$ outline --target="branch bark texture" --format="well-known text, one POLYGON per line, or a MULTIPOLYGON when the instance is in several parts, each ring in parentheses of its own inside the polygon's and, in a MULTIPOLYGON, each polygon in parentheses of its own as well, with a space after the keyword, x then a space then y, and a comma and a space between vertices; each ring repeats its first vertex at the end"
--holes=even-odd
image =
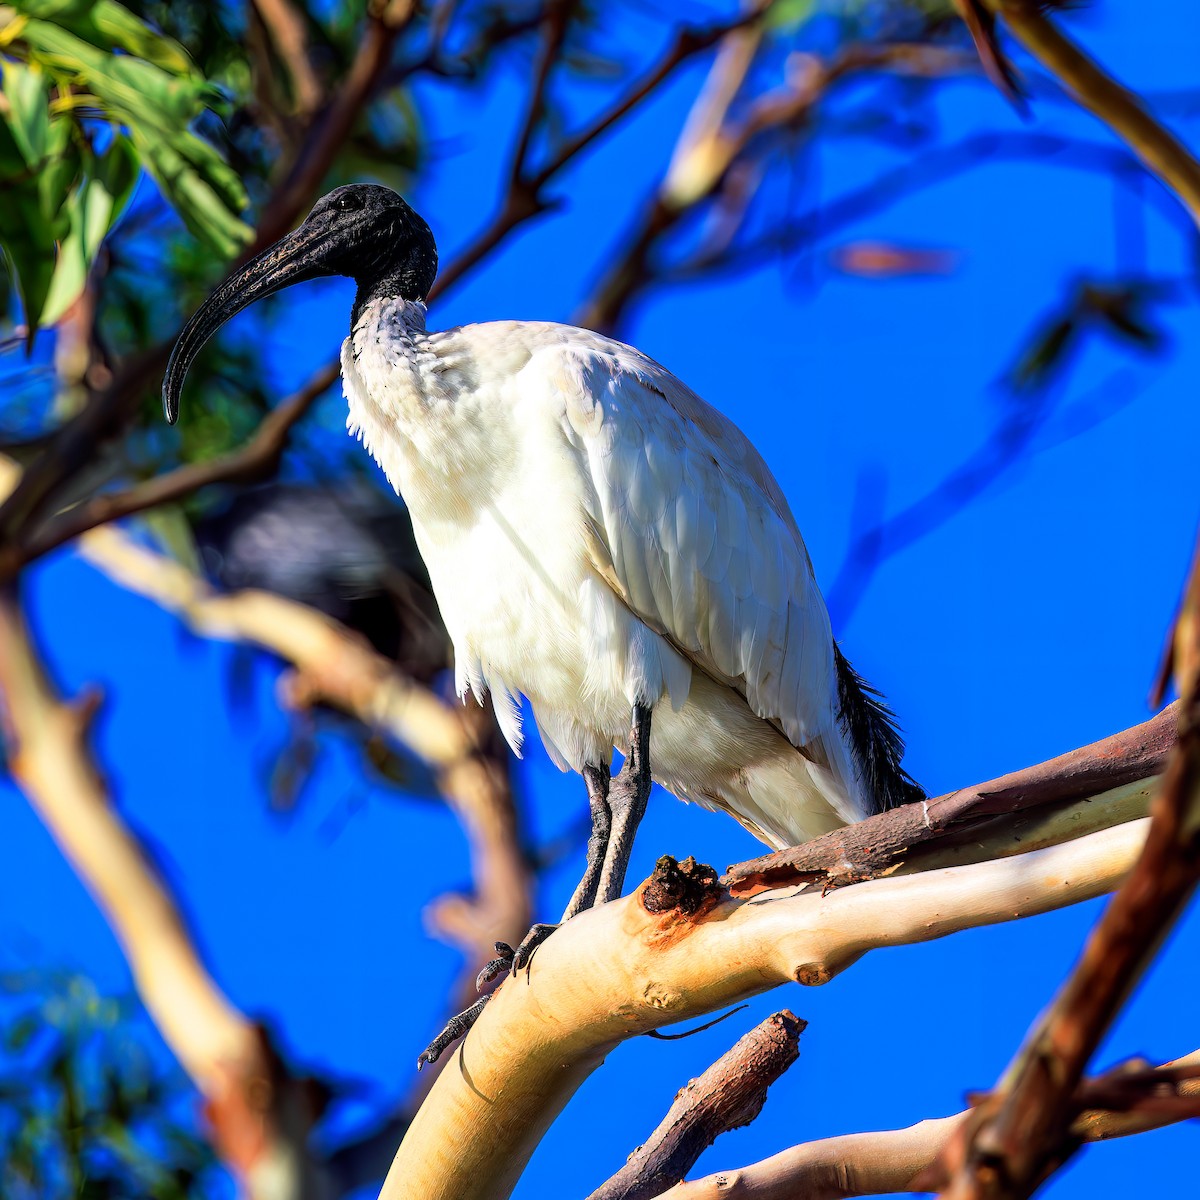
POLYGON ((670 1184, 682 1178, 706 1148, 722 1133, 749 1124, 758 1116, 766 1100, 767 1090, 799 1056, 799 1038, 807 1023, 785 1009, 769 1017, 744 1036, 721 1058, 679 1092, 666 1116, 644 1145, 637 1148, 621 1170, 588 1196, 588 1200, 651 1200, 670 1184))
POLYGON ((540 948, 529 974, 504 981, 414 1119, 381 1192, 381 1200, 495 1200, 509 1195, 535 1145, 577 1087, 620 1041, 659 1026, 695 1017, 786 982, 824 984, 872 948, 928 940, 966 928, 1043 912, 1104 893, 1121 881, 1144 840, 1145 821, 1135 821, 1055 847, 1002 860, 878 880, 829 892, 791 888, 739 901, 717 886, 699 902, 649 913, 644 901, 659 881, 654 877, 630 896, 579 915, 540 948))
MULTIPOLYGON (((928 1119, 903 1129, 851 1134, 800 1144, 747 1167, 717 1172, 696 1180, 681 1183, 660 1194, 658 1200, 814 1200, 849 1200, 853 1197, 922 1191, 926 1185, 923 1177, 972 1115, 970 1109, 947 1117, 928 1119)), ((1175 1115, 1086 1110, 1075 1119, 1071 1132, 1083 1142, 1096 1142, 1142 1132, 1183 1118, 1175 1115)), ((1194 1078, 1174 1084, 1173 1093, 1193 1106, 1190 1116, 1200 1104, 1200 1081, 1194 1078)), ((1175 1069, 1194 1070, 1200 1063, 1200 1051, 1160 1067, 1157 1073, 1165 1081, 1175 1069)))
POLYGON ((1039 837, 1079 836, 1097 814, 1103 821, 1145 815, 1154 778, 1163 770, 1176 737, 1179 705, 1171 705, 1147 722, 1055 758, 975 786, 883 813, 798 846, 731 866, 722 880, 734 896, 751 896, 761 891, 798 882, 834 885, 891 873, 902 866, 925 867, 934 853, 943 858, 957 854, 970 861, 1037 848, 1039 837), (1063 814, 1067 819, 1051 823, 1050 817, 1063 814))

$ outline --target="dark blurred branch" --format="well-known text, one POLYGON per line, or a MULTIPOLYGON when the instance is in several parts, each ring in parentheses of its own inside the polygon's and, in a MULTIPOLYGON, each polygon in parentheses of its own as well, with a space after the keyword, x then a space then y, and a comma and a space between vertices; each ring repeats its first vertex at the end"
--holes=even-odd
POLYGON ((414 0, 377 0, 368 7, 368 18, 359 48, 346 77, 325 109, 317 114, 313 126, 287 176, 264 207, 253 244, 247 254, 255 253, 288 232, 305 209, 310 206, 357 119, 379 86, 390 63, 392 49, 398 36, 414 15, 414 0))
MULTIPOLYGON (((848 551, 831 585, 826 590, 827 606, 835 628, 843 628, 859 604, 873 574, 885 562, 947 523, 1017 464, 1026 461, 1035 448, 1035 440, 1054 413, 1049 397, 1044 394, 1008 400, 1009 411, 981 446, 916 499, 891 515, 882 516, 882 481, 877 475, 861 479, 854 511, 848 551)), ((1133 390, 1127 375, 1119 373, 1096 390, 1101 393, 1119 389, 1133 390)))
POLYGON ((718 1060, 679 1092, 665 1117, 648 1139, 631 1154, 626 1165, 590 1195, 587 1200, 650 1200, 685 1176, 703 1151, 722 1133, 750 1124, 761 1112, 769 1088, 799 1057, 799 1037, 807 1024, 786 1009, 767 1018, 744 1036, 718 1060))
POLYGON ((723 244, 714 250, 704 247, 682 263, 662 268, 658 277, 673 284, 722 271, 739 274, 807 246, 821 238, 885 210, 900 198, 933 187, 978 166, 1009 162, 1029 162, 1105 172, 1121 183, 1134 177, 1137 162, 1122 149, 1068 139, 1052 134, 1020 131, 975 133, 954 144, 926 149, 918 156, 887 171, 869 183, 780 222, 763 233, 732 246, 723 244))
MULTIPOLYGON (((661 1194, 658 1200, 724 1200, 734 1195, 743 1200, 849 1200, 853 1197, 925 1191, 931 1186, 930 1173, 948 1144, 971 1117, 971 1109, 951 1116, 925 1120, 903 1129, 845 1135, 797 1145, 760 1162, 679 1185, 661 1194)), ((1072 1136, 1083 1142, 1097 1142, 1149 1130, 1200 1115, 1200 1052, 1155 1069, 1120 1069, 1093 1080, 1084 1080, 1074 1096, 1078 1114, 1072 1125, 1072 1136), (1099 1100, 1117 1104, 1117 1111, 1097 1107, 1099 1100)))
POLYGON ((541 26, 541 38, 525 114, 517 138, 511 162, 508 182, 510 190, 522 186, 524 173, 534 138, 545 119, 548 106, 548 92, 551 76, 562 52, 571 15, 572 0, 548 0, 544 9, 541 26))
POLYGON ((275 475, 293 428, 338 378, 341 366, 336 360, 322 368, 299 390, 268 413, 250 440, 240 449, 205 462, 188 464, 123 491, 99 494, 56 517, 36 531, 32 538, 17 549, 21 566, 96 526, 185 498, 201 488, 219 483, 255 483, 275 475))
POLYGON ((983 0, 1003 21, 1026 50, 1085 107, 1105 123, 1180 200, 1195 221, 1200 225, 1200 165, 1188 149, 1147 110, 1140 98, 1110 77, 1055 26, 1045 13, 1045 5, 1029 0, 983 0))
POLYGON ((542 194, 546 185, 587 147, 653 95, 680 65, 759 17, 758 8, 707 28, 679 31, 669 49, 624 95, 554 150, 544 164, 532 169, 528 162, 535 130, 544 113, 544 93, 548 83, 548 71, 561 47, 561 35, 555 33, 556 25, 551 25, 539 57, 539 67, 507 177, 508 187, 495 217, 458 257, 442 271, 429 297, 432 301, 454 285, 465 272, 485 257, 520 226, 552 205, 542 194))
POLYGON ((565 139, 548 160, 531 175, 531 183, 538 189, 579 153, 655 92, 682 63, 716 44, 730 34, 757 20, 761 14, 762 4, 746 8, 741 16, 730 21, 701 29, 684 29, 679 31, 670 50, 630 88, 625 95, 575 134, 565 139))
MULTIPOLYGON (((963 57, 931 47, 900 43, 852 45, 825 62, 813 56, 796 56, 802 65, 793 64, 786 85, 753 100, 744 116, 734 119, 728 115, 752 61, 755 44, 741 45, 730 39, 714 63, 710 77, 679 140, 668 173, 635 222, 632 232, 576 318, 582 326, 611 332, 634 297, 660 276, 652 254, 662 238, 709 200, 717 196, 734 174, 734 167, 760 155, 770 135, 802 128, 818 105, 839 81, 857 72, 884 69, 923 74, 938 74, 962 69, 963 57)), ((755 31, 745 30, 745 39, 749 40, 755 31)))
POLYGON ((20 545, 67 480, 94 458, 103 444, 120 433, 136 411, 145 392, 157 384, 169 356, 170 345, 165 343, 126 359, 103 388, 90 389, 84 407, 58 430, 46 447, 25 469, 14 489, 0 506, 0 583, 11 579, 21 562, 20 545))

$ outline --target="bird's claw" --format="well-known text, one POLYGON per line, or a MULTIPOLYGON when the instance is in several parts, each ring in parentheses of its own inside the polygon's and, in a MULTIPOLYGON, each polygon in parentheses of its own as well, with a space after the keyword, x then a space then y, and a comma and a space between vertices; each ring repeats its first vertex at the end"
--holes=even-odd
POLYGON ((528 974, 535 952, 541 945, 559 926, 555 924, 538 923, 533 925, 513 954, 511 969, 514 976, 523 969, 528 974))
MULTIPOLYGON (((540 923, 533 926, 516 949, 504 941, 493 944, 498 956, 489 961, 477 976, 476 985, 479 991, 497 977, 507 972, 515 975, 523 969, 528 973, 536 950, 559 926, 540 923)), ((418 1057, 417 1064, 418 1072, 426 1065, 436 1062, 448 1047, 468 1033, 491 997, 490 993, 483 995, 467 1009, 451 1018, 442 1030, 418 1057)))
POLYGON ((485 986, 500 975, 511 970, 516 952, 512 946, 505 942, 499 941, 493 944, 498 956, 489 960, 477 976, 476 981, 477 991, 482 991, 485 986))
POLYGON ((433 1064, 449 1046, 464 1036, 473 1025, 491 997, 489 993, 481 997, 467 1009, 451 1018, 443 1029, 420 1054, 417 1061, 418 1072, 427 1064, 433 1064))
POLYGON ((540 946, 559 926, 555 924, 538 923, 533 925, 525 937, 516 948, 501 940, 493 944, 498 956, 489 961, 478 974, 476 980, 477 991, 481 991, 488 983, 507 972, 515 975, 523 969, 528 973, 534 954, 540 946))

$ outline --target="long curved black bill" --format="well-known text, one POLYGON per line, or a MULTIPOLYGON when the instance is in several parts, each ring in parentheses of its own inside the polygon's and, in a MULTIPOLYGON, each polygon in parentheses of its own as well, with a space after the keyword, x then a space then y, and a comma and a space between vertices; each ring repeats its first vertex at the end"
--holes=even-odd
POLYGON ((162 394, 164 414, 168 423, 174 424, 178 418, 180 395, 188 370, 204 345, 223 324, 251 304, 290 285, 332 273, 323 265, 323 252, 328 246, 329 232, 306 223, 253 258, 220 285, 190 318, 175 344, 163 379, 162 394))

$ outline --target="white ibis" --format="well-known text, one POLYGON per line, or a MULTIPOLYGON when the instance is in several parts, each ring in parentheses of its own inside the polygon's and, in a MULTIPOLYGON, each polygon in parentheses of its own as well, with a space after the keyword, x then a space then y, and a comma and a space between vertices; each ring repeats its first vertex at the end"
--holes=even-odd
MULTIPOLYGON (((770 847, 791 845, 923 794, 900 766, 903 744, 888 710, 839 653, 799 528, 777 483, 747 437, 664 368, 637 350, 591 331, 550 323, 506 321, 428 331, 425 304, 438 264, 430 227, 395 192, 377 185, 348 185, 323 196, 301 226, 232 275, 191 318, 176 346, 162 386, 167 419, 174 422, 186 370, 205 341, 237 311, 287 285, 321 276, 348 275, 359 285, 341 358, 349 424, 404 498, 454 650, 459 695, 490 690, 505 737, 518 754, 522 738, 519 696, 528 698, 547 751, 560 768, 578 770, 586 781, 592 816, 586 871, 562 919, 619 896, 652 778, 682 799, 727 812, 770 847), (625 754, 624 768, 610 781, 613 747, 625 754)), ((493 969, 522 966, 553 926, 536 926, 515 953, 505 946, 493 969)), ((422 1057, 431 1062, 482 1006, 481 1000, 422 1057)))

